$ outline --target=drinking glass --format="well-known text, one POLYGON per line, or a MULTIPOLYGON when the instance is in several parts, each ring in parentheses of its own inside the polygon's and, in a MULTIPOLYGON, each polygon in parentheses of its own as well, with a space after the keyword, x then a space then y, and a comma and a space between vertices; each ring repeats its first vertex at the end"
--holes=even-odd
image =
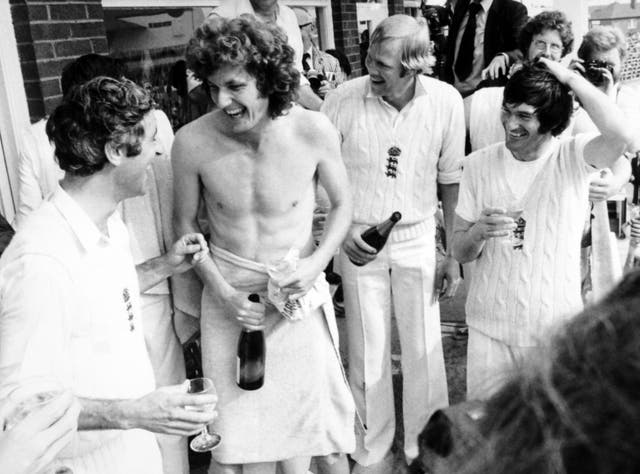
MULTIPOLYGON (((217 448, 221 441, 221 436, 216 433, 210 433, 206 424, 200 434, 193 439, 190 444, 191 449, 196 452, 207 452, 217 448)), ((188 393, 199 394, 217 394, 212 380, 208 378, 202 377, 198 378, 189 379, 188 393)), ((210 405, 204 405, 196 407, 190 406, 186 408, 188 409, 206 411, 213 411, 215 407, 215 403, 210 405)))
MULTIPOLYGON (((47 377, 32 377, 21 381, 8 395, 8 399, 16 408, 6 417, 4 429, 10 430, 30 414, 37 411, 53 401, 63 393, 63 388, 60 383, 54 379, 47 377)), ((61 461, 55 460, 43 470, 38 471, 43 474, 73 474, 73 470, 59 463, 61 461)))

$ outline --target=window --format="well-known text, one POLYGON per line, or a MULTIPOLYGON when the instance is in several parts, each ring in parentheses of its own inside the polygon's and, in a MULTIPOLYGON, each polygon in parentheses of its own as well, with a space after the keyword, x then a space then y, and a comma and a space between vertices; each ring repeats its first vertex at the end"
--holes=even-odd
MULTIPOLYGON (((220 1, 176 0, 155 2, 152 8, 147 0, 103 0, 105 23, 109 54, 124 60, 127 66, 130 78, 150 90, 157 104, 168 116, 175 130, 206 112, 212 106, 211 101, 199 82, 185 70, 184 55, 185 47, 193 32, 220 1)), ((321 49, 334 47, 330 0, 305 0, 289 1, 285 0, 281 2, 289 7, 302 6, 311 12, 315 11, 321 49)))

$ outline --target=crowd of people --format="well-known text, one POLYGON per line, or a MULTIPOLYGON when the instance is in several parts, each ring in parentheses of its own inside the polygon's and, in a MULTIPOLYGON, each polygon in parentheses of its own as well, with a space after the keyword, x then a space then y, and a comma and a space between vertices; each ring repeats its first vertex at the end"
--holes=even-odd
POLYGON ((451 27, 436 74, 428 23, 405 15, 388 16, 371 31, 365 61, 367 75, 352 79, 343 54, 319 50, 310 13, 268 0, 237 0, 213 10, 187 43, 184 66, 214 104, 174 133, 165 114, 155 108, 148 91, 130 80, 120 60, 93 54, 76 59, 62 72, 63 101, 48 118, 34 124, 23 138, 16 233, 4 222, 9 243, 0 260, 0 395, 9 400, 0 406, 0 465, 17 474, 38 472, 188 474, 188 438, 209 425, 222 441, 211 453, 210 474, 307 474, 312 463, 317 474, 386 474, 430 471, 419 436, 433 414, 449 405, 440 323, 439 300, 453 297, 467 279, 467 399, 482 403, 478 439, 447 473, 636 472, 640 466, 632 444, 640 407, 633 395, 640 345, 635 344, 638 275, 631 274, 616 288, 615 272, 602 262, 603 238, 590 214, 629 181, 631 167, 625 153, 640 151, 640 98, 619 80, 625 53, 625 38, 614 27, 596 26, 584 37, 574 57, 571 24, 561 11, 546 11, 529 19, 524 5, 513 0, 449 1, 451 27), (254 392, 239 388, 236 378, 238 338, 245 331, 263 331, 267 347, 264 385, 254 392), (47 404, 15 422, 15 389, 41 378, 53 379, 64 389, 47 404), (190 393, 181 345, 199 332, 203 375, 213 381, 215 393, 190 393), (324 272, 332 263, 341 280, 346 319, 346 341, 339 341, 332 294, 324 272), (397 211, 403 215, 380 250, 373 247, 362 234, 397 211), (392 318, 396 323, 401 347, 402 401, 393 387, 391 365, 392 318), (394 452, 396 404, 401 406, 403 434, 401 454, 394 452), (436 259, 436 215, 442 213, 445 257, 436 259), (607 297, 581 312, 588 297, 585 281, 607 297), (341 361, 340 344, 347 344, 348 364, 341 361))

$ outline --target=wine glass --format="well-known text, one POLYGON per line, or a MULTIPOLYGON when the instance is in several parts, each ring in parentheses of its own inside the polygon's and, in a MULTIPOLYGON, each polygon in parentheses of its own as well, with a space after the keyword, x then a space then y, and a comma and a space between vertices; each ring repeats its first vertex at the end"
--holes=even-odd
MULTIPOLYGON (((216 433, 210 433, 206 424, 200 434, 193 439, 190 444, 191 449, 196 452, 207 452, 217 448, 221 441, 221 436, 216 433)), ((217 394, 212 380, 205 377, 189 379, 188 393, 197 394, 217 394)), ((216 404, 209 404, 196 407, 190 406, 186 409, 208 411, 213 411, 216 404)))
MULTIPOLYGON (((63 391, 62 385, 54 379, 47 377, 30 377, 19 382, 16 387, 11 390, 8 395, 9 402, 16 408, 5 418, 4 430, 10 430, 28 416, 32 413, 36 412, 62 395, 63 391)), ((73 474, 72 470, 66 466, 60 465, 59 461, 55 460, 39 473, 46 474, 73 474)))

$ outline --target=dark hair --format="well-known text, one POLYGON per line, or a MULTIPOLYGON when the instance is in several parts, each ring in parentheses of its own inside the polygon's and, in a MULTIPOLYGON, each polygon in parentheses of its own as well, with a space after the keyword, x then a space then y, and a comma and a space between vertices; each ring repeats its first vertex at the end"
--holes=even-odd
POLYGON ((557 31, 560 37, 563 48, 562 55, 563 57, 571 51, 573 46, 574 38, 570 22, 562 11, 543 11, 529 20, 521 30, 519 38, 519 47, 526 59, 529 48, 534 36, 549 30, 557 31))
POLYGON ((145 131, 142 123, 143 117, 153 109, 153 102, 149 94, 145 89, 126 79, 119 80, 102 76, 93 79, 81 86, 73 88, 71 92, 54 111, 47 123, 46 130, 49 138, 55 146, 55 155, 61 169, 72 175, 81 176, 89 176, 102 169, 107 162, 104 147, 108 144, 115 149, 124 148, 126 156, 137 156, 141 151, 141 141, 145 131))
POLYGON ((329 54, 338 59, 340 66, 342 70, 346 76, 351 76, 352 71, 351 65, 345 53, 340 50, 336 49, 328 49, 324 51, 329 54))
POLYGON ((473 458, 468 469, 458 471, 465 474, 490 472, 496 474, 628 474, 640 472, 640 451, 636 448, 640 443, 640 400, 637 395, 640 383, 640 320, 638 313, 640 306, 640 271, 629 274, 602 302, 588 308, 569 322, 553 339, 544 359, 513 378, 488 402, 481 428, 486 440, 473 458))
POLYGON ((227 19, 212 15, 203 25, 196 29, 193 37, 188 43, 186 55, 187 65, 199 79, 206 83, 208 77, 222 67, 227 65, 244 67, 249 74, 256 79, 257 88, 261 95, 269 99, 269 113, 272 119, 285 114, 296 98, 299 84, 299 73, 294 64, 294 51, 287 43, 287 36, 279 27, 260 22, 251 15, 242 15, 238 18, 227 19))
POLYGON ((119 59, 92 53, 81 56, 65 66, 63 69, 61 77, 61 87, 63 95, 67 95, 72 88, 81 85, 94 78, 100 76, 105 76, 117 79, 127 77, 127 69, 125 63, 119 59))
POLYGON ((578 57, 586 61, 590 60, 592 56, 595 52, 606 52, 614 48, 618 50, 621 61, 624 61, 627 51, 627 42, 623 34, 619 28, 608 25, 596 25, 585 34, 577 53, 578 57))
POLYGON ((569 124, 573 109, 573 101, 569 88, 560 83, 541 63, 526 63, 512 75, 505 86, 503 104, 515 105, 527 104, 536 108, 536 115, 540 123, 539 132, 544 134, 550 131, 553 136, 557 136, 565 130, 569 124))

